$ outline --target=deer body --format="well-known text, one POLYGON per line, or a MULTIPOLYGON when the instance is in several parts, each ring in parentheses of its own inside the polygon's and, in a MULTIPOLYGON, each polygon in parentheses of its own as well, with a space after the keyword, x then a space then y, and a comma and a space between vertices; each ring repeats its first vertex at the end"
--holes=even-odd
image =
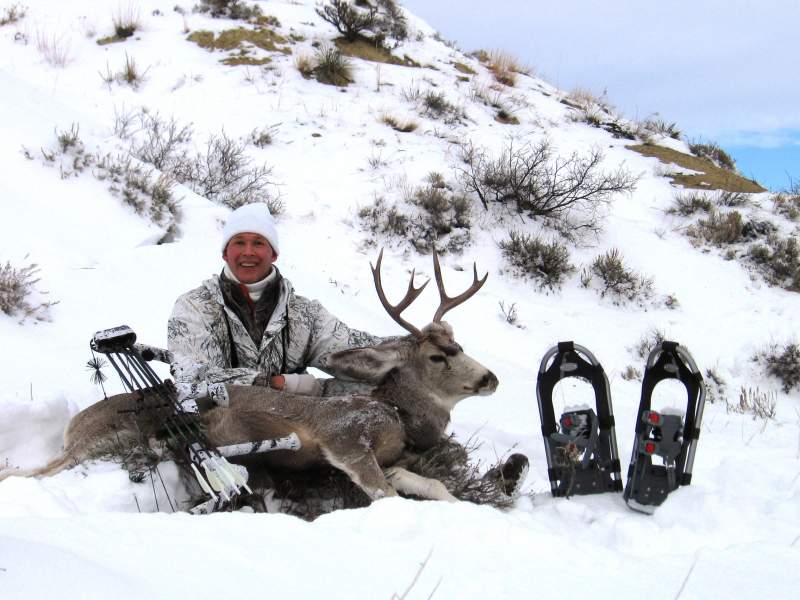
MULTIPOLYGON (((443 302, 433 322, 420 331, 401 319, 398 315, 423 289, 413 289, 413 276, 406 298, 397 306, 388 305, 380 284, 380 256, 374 272, 379 296, 392 317, 412 334, 371 347, 346 350, 332 354, 328 359, 330 369, 345 379, 378 383, 372 394, 318 398, 294 395, 258 386, 228 386, 229 406, 214 408, 199 415, 211 445, 224 446, 287 436, 294 432, 303 446, 297 451, 279 450, 258 455, 258 462, 268 467, 303 470, 327 463, 342 471, 372 499, 393 495, 397 490, 437 499, 455 500, 440 482, 415 475, 396 465, 406 449, 425 450, 437 444, 444 435, 453 406, 468 396, 493 394, 499 381, 488 369, 465 354, 453 338, 451 326, 440 321, 442 313, 474 294, 483 282, 475 278, 472 288, 454 300, 444 294, 437 257, 434 266, 443 302)), ((73 417, 65 433, 63 454, 44 467, 24 473, 8 472, 0 474, 0 480, 15 474, 47 476, 108 452, 116 444, 158 431, 160 423, 171 414, 171 408, 149 409, 134 414, 138 397, 134 394, 119 394, 89 407, 73 417)))

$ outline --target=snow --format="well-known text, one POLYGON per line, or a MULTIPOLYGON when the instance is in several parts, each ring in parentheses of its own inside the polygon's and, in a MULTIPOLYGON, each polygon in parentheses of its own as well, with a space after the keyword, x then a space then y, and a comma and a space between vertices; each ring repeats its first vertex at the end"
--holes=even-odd
MULTIPOLYGON (((431 68, 415 69, 354 60, 355 82, 344 91, 301 78, 291 56, 273 55, 269 67, 227 67, 213 54, 185 40, 183 17, 155 0, 139 1, 142 29, 129 41, 100 47, 95 40, 111 33, 112 5, 87 1, 30 0, 23 20, 0 28, 0 80, 3 134, 0 144, 0 262, 40 265, 38 289, 49 291, 51 322, 0 315, 0 466, 37 467, 58 454, 61 433, 71 415, 102 398, 85 368, 90 336, 97 330, 128 323, 146 344, 166 345, 166 321, 175 298, 221 268, 217 238, 227 211, 179 185, 183 217, 177 242, 156 245, 164 231, 133 212, 88 172, 65 179, 39 153, 56 145, 55 134, 77 123, 87 152, 120 152, 126 144, 114 135, 114 115, 141 107, 195 126, 194 146, 201 151, 209 134, 243 137, 255 128, 278 125, 273 145, 248 148, 256 164, 268 163, 287 210, 279 218, 282 254, 277 263, 301 294, 314 298, 351 325, 387 336, 399 331, 377 302, 367 264, 378 256, 357 224, 357 210, 381 195, 393 202, 435 170, 452 182, 459 139, 497 150, 513 135, 535 141, 547 136, 563 156, 601 146, 609 170, 621 165, 642 176, 634 194, 615 197, 601 235, 571 250, 575 265, 587 264, 599 253, 618 246, 630 267, 655 279, 656 300, 644 306, 618 306, 581 287, 576 272, 559 292, 546 293, 511 275, 497 246, 509 226, 477 210, 472 242, 462 255, 443 256, 444 279, 452 292, 470 285, 472 261, 491 276, 479 294, 447 316, 462 346, 499 376, 500 387, 493 396, 464 400, 453 412, 452 429, 460 439, 481 441, 478 457, 488 463, 514 449, 533 461, 524 496, 507 512, 476 505, 383 499, 364 509, 338 511, 308 523, 282 514, 217 514, 199 518, 171 512, 163 492, 179 488, 173 465, 162 465, 155 496, 149 483, 134 485, 116 463, 89 463, 41 480, 12 477, 0 482, 0 594, 3 599, 220 597, 232 593, 311 598, 385 598, 402 594, 421 571, 407 598, 522 598, 591 594, 592 598, 794 598, 800 577, 800 393, 785 393, 750 358, 767 345, 797 340, 800 296, 771 287, 716 251, 700 252, 683 236, 681 220, 664 214, 674 193, 655 160, 639 156, 605 132, 570 121, 559 90, 533 77, 520 76, 516 87, 501 93, 522 123, 516 127, 497 124, 490 109, 470 99, 470 84, 456 81, 453 60, 471 65, 481 86, 492 82, 479 62, 432 39, 430 27, 411 16, 412 36, 399 50, 431 68), (712 368, 725 379, 732 402, 741 386, 776 392, 777 415, 766 421, 726 411, 724 401, 706 405, 692 485, 675 491, 652 517, 632 512, 616 494, 555 499, 551 498, 534 388, 541 356, 558 341, 570 339, 592 350, 609 374, 624 476, 641 384, 620 377, 628 365, 644 368, 631 349, 653 327, 689 348, 702 371, 712 368), (437 89, 467 112, 467 122, 451 127, 423 116, 402 94, 413 87, 437 89), (146 73, 140 89, 104 83, 98 73, 121 68, 127 52, 146 73), (68 40, 71 60, 64 68, 52 67, 36 49, 37 32, 68 40), (418 131, 401 135, 379 122, 383 113, 419 121, 418 131), (504 322, 498 302, 516 306, 520 328, 504 322), (658 299, 673 293, 681 303, 673 311, 658 299)), ((306 37, 292 51, 312 53, 312 41, 333 38, 333 28, 314 15, 314 1, 257 2, 288 30, 306 37)), ((414 267, 419 282, 432 275, 430 259, 395 241, 387 243, 382 274, 389 298, 399 298, 414 267)), ((556 409, 594 403, 587 384, 566 380, 555 389, 556 409)), ((435 293, 428 289, 404 317, 423 325, 436 307, 435 293)), ((239 24, 187 12, 188 28, 219 31, 239 24)), ((663 383, 655 392, 658 406, 681 405, 680 390, 663 383)))

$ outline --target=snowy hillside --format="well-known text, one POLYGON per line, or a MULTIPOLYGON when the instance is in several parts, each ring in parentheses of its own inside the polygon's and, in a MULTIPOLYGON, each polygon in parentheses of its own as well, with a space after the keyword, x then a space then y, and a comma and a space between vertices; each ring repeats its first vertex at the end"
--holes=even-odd
MULTIPOLYGON (((326 86, 313 71, 317 58, 340 34, 317 14, 314 0, 261 0, 259 24, 192 11, 192 3, 31 0, 0 5, 0 121, 0 268, 38 265, 29 316, 0 314, 0 468, 36 468, 56 455, 69 417, 103 398, 86 368, 89 338, 100 329, 127 323, 144 343, 166 346, 166 322, 176 297, 222 269, 218 239, 229 208, 220 202, 245 195, 241 180, 220 191, 204 187, 197 173, 158 179, 181 161, 198 166, 218 142, 243 150, 253 184, 276 209, 282 246, 278 266, 300 294, 317 299, 349 325, 385 336, 402 333, 377 301, 368 264, 384 246, 383 277, 390 299, 400 298, 413 268, 419 282, 432 275, 432 263, 415 226, 432 218, 415 194, 441 190, 449 203, 468 198, 467 227, 456 227, 438 238, 448 290, 458 292, 470 284, 473 260, 489 281, 475 297, 446 316, 464 350, 492 369, 501 382, 494 396, 466 399, 453 411, 452 432, 482 443, 474 458, 490 464, 511 451, 526 453, 533 465, 522 497, 506 512, 485 506, 385 499, 363 509, 333 512, 310 523, 285 515, 228 513, 197 517, 156 508, 151 485, 132 483, 117 463, 82 464, 49 479, 8 478, 0 483, 0 598, 213 598, 224 594, 371 599, 398 596, 413 598, 524 598, 590 595, 597 598, 791 598, 800 584, 800 389, 770 374, 756 357, 800 340, 800 295, 778 273, 761 269, 757 256, 790 256, 798 231, 790 207, 761 192, 735 198, 738 226, 729 205, 706 213, 706 222, 728 218, 738 228, 728 244, 713 241, 701 212, 675 211, 677 189, 667 176, 687 169, 630 150, 638 141, 612 136, 603 107, 512 68, 513 85, 502 85, 483 61, 440 40, 427 24, 407 13, 407 39, 386 41, 396 64, 350 57, 350 83, 326 86), (689 349, 711 385, 691 485, 675 491, 652 517, 628 510, 619 493, 556 499, 550 493, 535 390, 540 359, 557 341, 572 340, 592 350, 610 376, 623 478, 630 458, 645 352, 655 331, 689 349), (600 230, 565 239, 547 222, 492 201, 486 211, 473 191, 465 190, 466 148, 497 158, 508 148, 544 148, 568 170, 595 153, 598 173, 629 176, 631 191, 610 194, 595 216, 600 230), (532 276, 520 277, 501 247, 512 231, 556 241, 568 250, 571 269, 550 288, 532 276), (591 264, 616 247, 631 271, 653 282, 633 301, 606 292, 591 264), (393 210, 410 220, 405 236, 379 231, 393 210), (758 416, 738 401, 743 387, 746 401, 774 402, 774 416, 758 416), (114 39, 114 21, 131 15, 137 26, 131 38, 114 39), (167 137, 171 123, 174 144, 159 162, 153 131, 167 137)), ((556 411, 592 401, 590 386, 572 379, 556 387, 556 411)), ((439 301, 429 288, 404 316, 420 326, 429 321, 439 301)), ((656 391, 658 407, 683 407, 682 388, 665 381, 656 391)), ((684 153, 685 142, 650 132, 651 142, 684 153)), ((166 489, 178 487, 174 465, 162 466, 166 489)), ((122 391, 117 381, 108 381, 108 393, 122 391)))

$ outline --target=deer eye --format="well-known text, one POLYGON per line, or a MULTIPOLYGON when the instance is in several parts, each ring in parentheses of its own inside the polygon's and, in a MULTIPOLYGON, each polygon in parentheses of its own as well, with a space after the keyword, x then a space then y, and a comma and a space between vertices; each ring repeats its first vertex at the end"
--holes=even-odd
POLYGON ((440 355, 431 355, 429 358, 432 362, 437 363, 442 363, 446 362, 446 358, 444 356, 440 355))

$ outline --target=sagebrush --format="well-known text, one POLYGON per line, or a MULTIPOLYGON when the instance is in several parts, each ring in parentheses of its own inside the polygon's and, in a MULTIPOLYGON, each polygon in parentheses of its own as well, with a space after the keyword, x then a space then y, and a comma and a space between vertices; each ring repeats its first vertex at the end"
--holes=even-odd
POLYGON ((12 317, 32 318, 39 321, 50 320, 49 310, 56 302, 42 301, 38 298, 48 293, 36 289, 36 284, 40 281, 36 276, 39 271, 38 265, 34 263, 17 268, 8 261, 0 269, 0 312, 12 317))
POLYGON ((510 230, 508 239, 501 241, 499 245, 505 258, 512 266, 517 275, 531 278, 538 282, 540 289, 546 287, 552 290, 561 287, 563 281, 575 268, 570 262, 569 252, 565 245, 556 240, 546 241, 539 236, 533 235, 515 230, 510 230))
POLYGON ((755 358, 764 364, 768 374, 775 377, 781 381, 784 392, 788 393, 795 388, 800 389, 800 345, 793 342, 782 346, 775 344, 755 356, 755 358))
POLYGON ((596 257, 588 271, 589 281, 585 281, 585 286, 595 277, 599 279, 601 285, 599 292, 601 297, 608 295, 617 303, 625 301, 634 301, 641 304, 653 295, 653 280, 638 273, 625 265, 621 252, 617 248, 613 248, 596 257))
POLYGON ((362 228, 372 233, 374 238, 392 238, 409 242, 418 252, 427 253, 435 249, 441 253, 452 252, 460 252, 471 240, 472 214, 470 200, 446 186, 437 174, 430 174, 428 184, 408 191, 403 202, 390 205, 384 198, 379 197, 370 205, 360 208, 358 215, 362 228))
POLYGON ((201 12, 208 12, 214 17, 225 17, 236 20, 241 19, 246 20, 261 16, 263 14, 260 7, 254 4, 249 5, 240 0, 200 0, 200 4, 196 8, 201 12))

